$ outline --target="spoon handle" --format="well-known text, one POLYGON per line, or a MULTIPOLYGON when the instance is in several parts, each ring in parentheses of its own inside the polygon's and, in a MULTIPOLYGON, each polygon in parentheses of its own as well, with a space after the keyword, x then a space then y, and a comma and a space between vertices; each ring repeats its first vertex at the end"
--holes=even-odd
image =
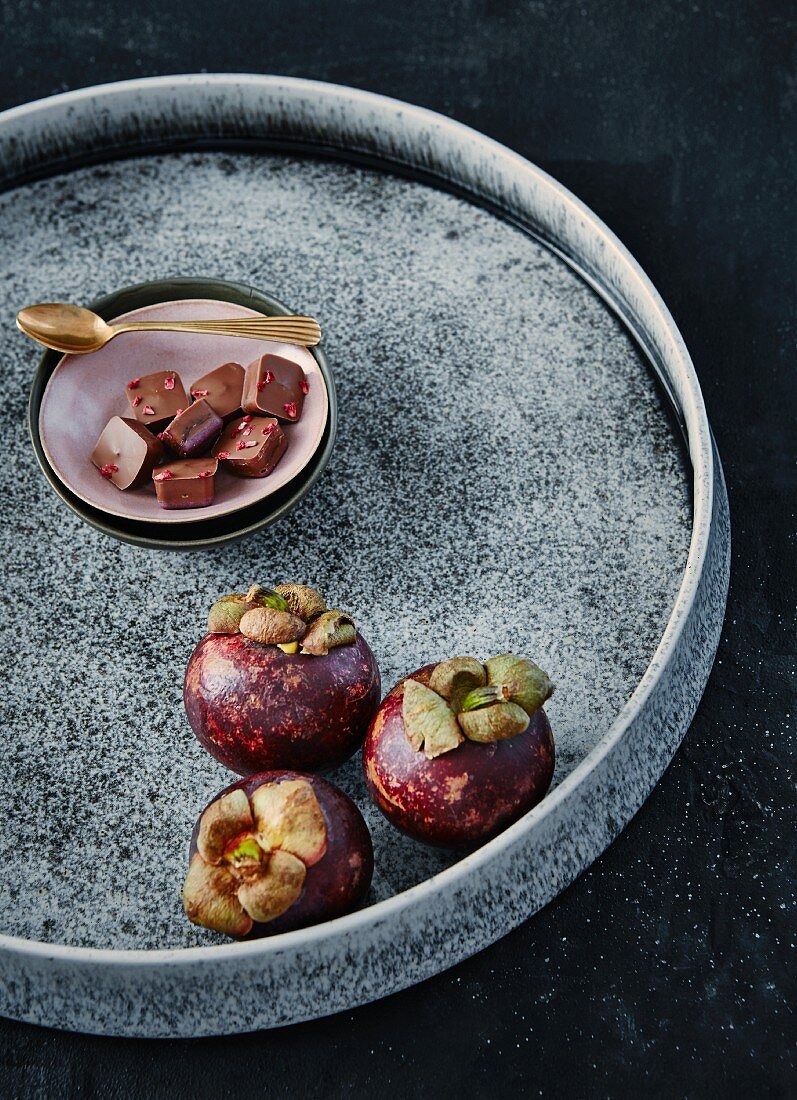
POLYGON ((299 316, 281 317, 250 317, 235 319, 184 321, 151 321, 127 322, 112 326, 114 335, 125 332, 146 330, 151 331, 176 331, 233 336, 252 339, 266 339, 312 347, 319 343, 321 336, 320 326, 313 318, 299 316))

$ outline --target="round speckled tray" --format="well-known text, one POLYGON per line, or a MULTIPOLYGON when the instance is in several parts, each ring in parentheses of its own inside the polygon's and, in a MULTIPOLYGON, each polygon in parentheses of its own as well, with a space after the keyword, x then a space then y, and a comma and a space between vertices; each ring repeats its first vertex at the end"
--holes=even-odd
MULTIPOLYGON (((323 319, 339 392, 339 443, 317 490, 278 525, 241 544, 188 557, 111 543, 64 509, 37 471, 30 448, 19 448, 0 538, 6 569, 5 647, 16 655, 0 691, 5 738, 1 761, 0 1012, 37 1023, 112 1034, 193 1035, 254 1030, 344 1009, 432 975, 494 940, 551 899, 597 856, 637 810, 675 751, 703 691, 718 640, 727 589, 729 537, 726 494, 698 384, 684 344, 650 281, 604 225, 550 177, 503 147, 438 115, 358 91, 287 78, 200 76, 145 80, 59 96, 0 115, 0 286, 7 318, 24 301, 90 299, 113 286, 195 270, 213 270, 274 291, 323 319), (181 713, 180 679, 210 596, 249 581, 308 580, 352 612, 377 653, 386 687, 408 669, 455 652, 486 655, 511 648, 534 655, 560 685, 549 711, 559 747, 554 787, 541 805, 491 843, 464 859, 425 849, 393 831, 368 805, 356 759, 331 776, 364 807, 374 838, 378 868, 368 905, 355 914, 314 928, 252 943, 228 944, 184 921, 178 896, 194 816, 230 775, 198 748, 181 713)), ((7 416, 24 439, 24 405, 36 352, 7 326, 3 336, 7 416)))

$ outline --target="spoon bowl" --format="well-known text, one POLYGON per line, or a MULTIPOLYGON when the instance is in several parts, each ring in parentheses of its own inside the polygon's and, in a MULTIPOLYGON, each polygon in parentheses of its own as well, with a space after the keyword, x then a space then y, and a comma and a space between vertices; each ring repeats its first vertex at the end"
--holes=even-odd
POLYGON ((115 331, 100 316, 88 309, 67 303, 41 303, 21 309, 16 318, 17 326, 24 334, 52 349, 66 353, 81 354, 99 349, 113 337, 115 331))

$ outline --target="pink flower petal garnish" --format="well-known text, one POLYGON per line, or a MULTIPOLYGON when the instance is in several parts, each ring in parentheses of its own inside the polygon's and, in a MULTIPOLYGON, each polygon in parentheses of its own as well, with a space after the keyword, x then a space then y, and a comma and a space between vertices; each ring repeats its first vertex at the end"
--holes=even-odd
POLYGON ((229 460, 230 456, 229 452, 223 451, 218 453, 216 457, 221 460, 229 460))
POLYGON ((172 471, 168 469, 154 475, 154 480, 161 481, 173 479, 174 475, 173 475, 172 471))
POLYGON ((195 389, 190 391, 192 396, 195 398, 200 398, 208 396, 210 391, 206 389, 195 389))
POLYGON ((207 478, 213 476, 213 471, 209 470, 201 471, 197 476, 200 478, 207 478))
POLYGON ((133 408, 137 407, 143 400, 140 394, 133 399, 132 404, 133 408))
POLYGON ((237 450, 241 450, 257 446, 257 442, 255 441, 246 442, 242 440, 237 443, 237 450))
POLYGON ((296 402, 288 402, 283 405, 283 408, 287 416, 292 417, 296 417, 298 410, 296 402))
POLYGON ((308 394, 309 390, 309 384, 306 378, 303 378, 300 384, 300 387, 303 394, 308 394))
POLYGON ((143 415, 155 415, 155 410, 150 404, 146 404, 143 409, 143 415))
POLYGON ((127 388, 132 390, 138 387, 140 383, 140 378, 134 378, 127 383, 127 388))
POLYGON ((275 377, 272 371, 268 370, 265 373, 263 380, 264 384, 268 384, 274 382, 275 377))
POLYGON ((165 390, 170 391, 174 390, 175 384, 175 376, 168 376, 164 381, 164 386, 165 390))

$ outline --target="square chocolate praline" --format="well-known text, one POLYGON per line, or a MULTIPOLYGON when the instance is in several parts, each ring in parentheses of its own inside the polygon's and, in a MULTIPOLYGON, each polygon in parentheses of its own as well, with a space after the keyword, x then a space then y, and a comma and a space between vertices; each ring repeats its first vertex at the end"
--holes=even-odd
POLYGON ((272 471, 286 450, 287 439, 276 418, 248 416, 227 426, 213 449, 213 454, 227 471, 239 477, 254 478, 265 477, 272 471))
POLYGON ((247 365, 243 393, 243 406, 246 412, 275 417, 283 421, 294 422, 300 420, 305 395, 308 391, 308 383, 302 367, 294 361, 271 354, 266 354, 247 365))
POLYGON ((190 458, 208 450, 217 439, 224 425, 221 416, 212 408, 207 399, 201 398, 180 412, 160 434, 160 437, 173 452, 183 458, 190 458))
POLYGON ((127 383, 126 392, 132 413, 140 423, 156 432, 163 428, 189 405, 189 399, 179 375, 174 371, 160 371, 132 379, 127 383))
POLYGON ((227 362, 204 375, 194 383, 190 390, 191 396, 197 400, 205 398, 220 417, 226 423, 242 413, 242 396, 245 374, 243 366, 235 362, 227 362))
POLYGON ((99 469, 101 474, 122 490, 138 488, 148 481, 156 464, 163 457, 164 449, 159 439, 134 419, 114 416, 109 421, 101 433, 91 456, 92 463, 99 469))
POLYGON ((218 464, 215 458, 174 460, 162 466, 155 471, 152 476, 159 505, 167 509, 197 508, 210 505, 214 500, 215 480, 218 464))

